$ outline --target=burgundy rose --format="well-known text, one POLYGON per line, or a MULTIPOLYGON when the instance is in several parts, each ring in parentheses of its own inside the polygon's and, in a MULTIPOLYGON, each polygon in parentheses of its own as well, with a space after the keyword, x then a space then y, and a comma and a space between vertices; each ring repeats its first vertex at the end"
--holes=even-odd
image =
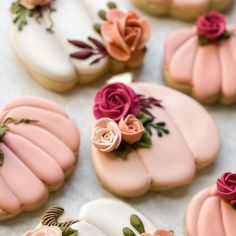
POLYGON ((222 177, 218 179, 217 183, 218 195, 220 197, 226 201, 232 204, 235 204, 236 202, 236 172, 235 174, 229 173, 225 173, 222 177))
POLYGON ((205 38, 210 41, 215 41, 219 39, 226 31, 226 24, 225 17, 221 14, 217 12, 209 12, 204 15, 200 16, 197 21, 197 31, 198 35, 205 38))
POLYGON ((100 89, 96 95, 95 100, 95 104, 93 109, 95 117, 99 119, 103 117, 107 117, 112 119, 117 122, 122 118, 129 114, 137 115, 140 112, 141 108, 140 102, 138 97, 134 91, 129 87, 122 83, 115 83, 104 87, 100 89))

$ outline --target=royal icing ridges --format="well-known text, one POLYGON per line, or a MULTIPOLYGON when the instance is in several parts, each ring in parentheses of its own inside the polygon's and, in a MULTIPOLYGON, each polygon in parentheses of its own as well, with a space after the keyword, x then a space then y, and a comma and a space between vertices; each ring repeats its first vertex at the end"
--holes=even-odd
POLYGON ((190 203, 187 211, 186 218, 186 235, 191 236, 216 235, 217 236, 231 236, 235 234, 235 223, 236 217, 235 202, 236 198, 235 187, 235 174, 230 173, 226 173, 219 178, 216 185, 212 187, 206 189, 197 194, 190 203), (209 219, 215 219, 209 223, 209 219))
POLYGON ((172 33, 167 40, 165 47, 164 72, 167 84, 173 87, 191 94, 201 101, 206 103, 219 102, 228 104, 235 102, 236 95, 235 64, 236 62, 234 50, 236 44, 235 33, 235 29, 227 26, 223 15, 216 12, 211 12, 199 17, 195 28, 191 29, 181 29, 172 33))
POLYGON ((165 15, 169 15, 176 18, 184 20, 191 20, 195 19, 195 18, 208 10, 215 10, 222 11, 226 10, 230 6, 233 1, 231 0, 203 0, 199 1, 185 0, 183 1, 175 0, 132 0, 133 3, 145 11, 149 12, 149 13, 162 16, 165 15))
POLYGON ((16 0, 13 4, 11 9, 12 13, 13 23, 11 27, 11 40, 15 50, 27 71, 41 84, 49 89, 61 92, 71 89, 78 83, 87 83, 104 75, 110 71, 116 73, 132 67, 136 67, 141 65, 146 49, 146 44, 150 37, 150 29, 147 21, 133 12, 125 10, 121 3, 103 0, 98 3, 94 4, 94 0, 82 1, 71 0, 65 1, 61 0, 53 1, 38 1, 16 0))
POLYGON ((0 219, 8 218, 13 216, 24 210, 30 210, 42 204, 48 198, 48 190, 55 190, 64 183, 65 175, 69 174, 73 168, 79 148, 80 139, 78 129, 62 109, 55 104, 44 99, 33 97, 22 97, 12 101, 1 110, 0 120, 1 120, 0 130, 1 135, 0 148, 0 184, 2 191, 0 203, 0 209, 4 211, 0 215, 0 219), (67 132, 63 132, 66 128, 67 132))
MULTIPOLYGON (((207 166, 215 160, 219 151, 220 144, 218 132, 216 127, 209 115, 200 105, 190 98, 167 88, 155 85, 145 84, 133 84, 120 86, 120 83, 101 88, 95 97, 94 113, 98 120, 94 124, 91 137, 93 162, 98 176, 105 187, 112 192, 121 196, 129 197, 133 197, 141 195, 151 189, 157 191, 170 189, 190 183, 195 175, 196 167, 201 168, 207 166), (124 112, 123 119, 131 114, 138 119, 142 119, 137 114, 138 110, 138 106, 130 103, 129 96, 134 96, 132 94, 158 101, 159 106, 148 106, 146 110, 154 118, 150 120, 145 119, 144 126, 145 132, 149 132, 149 136, 143 133, 141 140, 134 142, 126 142, 122 141, 122 130, 120 127, 121 111, 124 112), (159 124, 160 130, 153 127, 149 122, 152 124, 159 124), (208 129, 207 135, 203 130, 208 129), (129 88, 122 89, 123 86, 127 86, 129 88), (119 100, 122 95, 122 104, 119 100)), ((136 139, 142 129, 140 125, 137 121, 132 120, 125 124, 125 129, 129 128, 130 135, 128 136, 136 139)))
POLYGON ((88 235, 109 236, 109 235, 118 236, 122 235, 127 236, 174 236, 173 231, 161 230, 155 230, 155 228, 149 220, 139 212, 123 202, 113 199, 99 199, 82 206, 77 223, 74 220, 64 221, 64 219, 69 217, 62 215, 64 209, 60 207, 54 207, 48 210, 43 217, 41 224, 36 230, 32 230, 25 233, 24 236, 32 236, 37 233, 41 235, 49 235, 49 232, 56 236, 66 235, 69 236, 75 236, 80 235, 84 236, 88 235), (97 212, 102 212, 98 218, 97 212))

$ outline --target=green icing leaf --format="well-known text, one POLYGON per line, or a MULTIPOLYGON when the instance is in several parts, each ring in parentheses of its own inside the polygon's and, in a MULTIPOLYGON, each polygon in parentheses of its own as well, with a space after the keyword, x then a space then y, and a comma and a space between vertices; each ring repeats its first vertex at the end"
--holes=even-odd
POLYGON ((96 23, 93 25, 93 29, 99 34, 101 34, 101 24, 100 23, 96 23))
POLYGON ((2 150, 0 150, 0 167, 3 166, 4 160, 4 154, 2 150))
POLYGON ((106 14, 107 14, 105 10, 100 10, 98 13, 99 17, 103 20, 106 20, 106 14))
POLYGON ((141 140, 138 142, 134 144, 134 148, 136 149, 143 148, 150 148, 152 144, 151 135, 146 131, 145 130, 141 140))
POLYGON ((141 112, 135 117, 138 119, 144 124, 145 124, 152 121, 153 119, 151 116, 143 112, 141 112))
POLYGON ((210 44, 210 41, 204 37, 200 36, 199 35, 198 40, 199 44, 203 46, 207 46, 206 45, 210 44))
POLYGON ((0 140, 4 137, 5 133, 9 130, 8 126, 5 124, 4 124, 0 126, 0 140))
POLYGON ((160 137, 163 137, 164 134, 168 135, 170 133, 168 129, 166 127, 166 123, 164 122, 160 122, 156 123, 152 123, 148 125, 152 127, 157 131, 157 135, 160 137))
POLYGON ((107 7, 110 9, 116 9, 117 7, 117 5, 113 2, 111 1, 107 3, 107 7))
POLYGON ((70 227, 61 227, 62 232, 62 236, 77 236, 78 234, 78 230, 75 230, 70 227))
POLYGON ((114 153, 120 157, 121 159, 125 160, 127 158, 128 154, 132 152, 134 150, 132 146, 133 145, 127 144, 129 143, 122 142, 119 147, 114 153))
POLYGON ((139 217, 135 214, 132 214, 130 218, 130 222, 131 224, 140 234, 145 233, 145 229, 143 223, 139 217))
POLYGON ((137 236, 135 234, 130 228, 126 227, 124 228, 123 229, 123 235, 126 236, 137 236))

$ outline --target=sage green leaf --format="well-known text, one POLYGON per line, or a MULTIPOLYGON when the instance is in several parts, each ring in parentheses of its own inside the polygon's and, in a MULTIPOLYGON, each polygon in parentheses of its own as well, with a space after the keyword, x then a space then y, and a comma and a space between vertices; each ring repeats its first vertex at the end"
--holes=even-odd
POLYGON ((107 3, 107 7, 110 9, 116 9, 117 7, 117 5, 113 2, 111 1, 107 3))
POLYGON ((99 17, 103 20, 106 20, 106 14, 107 14, 105 10, 100 10, 98 13, 99 17))
POLYGON ((126 236, 137 236, 135 234, 130 228, 126 227, 124 228, 123 229, 123 235, 126 236))
POLYGON ((101 34, 101 24, 100 23, 96 23, 93 25, 93 29, 99 34, 101 34))
POLYGON ((152 121, 153 119, 151 116, 143 112, 141 112, 135 117, 138 119, 144 124, 145 124, 152 121))
POLYGON ((4 154, 2 150, 0 150, 0 167, 3 166, 4 160, 4 154))
POLYGON ((70 227, 61 227, 62 232, 62 236, 77 236, 78 234, 78 230, 75 230, 70 227))
POLYGON ((152 144, 151 135, 146 131, 145 130, 142 138, 139 142, 138 142, 134 144, 134 148, 136 149, 141 148, 150 148, 152 144))
POLYGON ((130 222, 131 224, 140 234, 145 233, 145 229, 142 221, 136 214, 132 214, 130 218, 130 222))
POLYGON ((199 35, 198 40, 199 44, 203 46, 205 46, 210 44, 210 42, 207 38, 200 36, 199 35))
POLYGON ((5 124, 4 124, 0 126, 0 140, 1 140, 9 129, 7 125, 5 124))
POLYGON ((126 160, 129 153, 133 151, 133 147, 129 144, 124 142, 122 142, 117 150, 116 149, 114 153, 120 157, 121 159, 126 160))

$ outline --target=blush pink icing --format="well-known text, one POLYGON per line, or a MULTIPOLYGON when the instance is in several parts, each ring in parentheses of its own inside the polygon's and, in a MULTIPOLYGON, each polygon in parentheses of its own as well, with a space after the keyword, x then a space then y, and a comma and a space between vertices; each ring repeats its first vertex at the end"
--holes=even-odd
POLYGON ((12 101, 3 108, 0 115, 0 121, 3 122, 8 118, 13 118, 17 120, 24 118, 38 121, 36 123, 28 124, 18 124, 20 125, 9 124, 9 132, 6 133, 0 144, 0 148, 4 153, 4 162, 0 169, 0 189, 2 189, 0 199, 0 210, 7 213, 2 215, 0 211, 0 219, 19 213, 24 210, 31 209, 38 206, 46 200, 48 196, 48 188, 53 189, 62 185, 64 181, 66 173, 70 172, 75 164, 76 160, 75 156, 78 152, 80 141, 79 133, 77 128, 60 107, 53 103, 45 99, 34 97, 22 97, 12 101), (68 132, 63 132, 65 128, 68 132))
POLYGON ((231 29, 227 30, 233 35, 230 38, 219 43, 202 46, 198 44, 198 36, 196 28, 192 29, 181 29, 174 32, 170 35, 166 42, 165 48, 164 71, 165 69, 167 83, 175 88, 179 86, 185 86, 187 91, 191 93, 200 100, 204 102, 212 101, 211 102, 222 100, 228 103, 236 102, 236 74, 235 70, 236 62, 236 44, 235 29, 231 29), (207 67, 205 66, 207 62, 207 67))
POLYGON ((140 17, 134 12, 124 12, 116 9, 108 12, 106 16, 106 21, 102 24, 101 31, 102 36, 106 44, 108 52, 113 58, 119 61, 123 61, 125 62, 134 60, 136 57, 132 58, 134 53, 138 51, 143 50, 146 44, 150 38, 150 27, 148 21, 140 17))
POLYGON ((171 232, 166 230, 158 230, 153 233, 144 233, 140 236, 173 236, 175 235, 171 232))
POLYGON ((129 114, 137 115, 140 112, 141 108, 138 96, 136 94, 131 88, 122 83, 115 83, 103 87, 99 90, 97 94, 96 94, 94 107, 93 109, 96 119, 107 117, 112 119, 117 122, 123 117, 129 114))
POLYGON ((62 232, 60 228, 56 226, 43 226, 39 228, 38 229, 26 232, 23 236, 62 236, 62 232))
POLYGON ((197 31, 198 35, 203 37, 211 41, 215 41, 219 39, 226 30, 226 24, 225 17, 221 14, 217 12, 209 12, 199 17, 197 21, 197 31))
POLYGON ((218 196, 230 203, 233 204, 235 204, 236 202, 236 174, 230 173, 225 173, 219 178, 217 182, 218 196))
POLYGON ((136 93, 152 97, 161 100, 164 109, 158 107, 152 108, 152 113, 155 117, 154 122, 165 121, 166 125, 170 131, 170 135, 160 138, 155 135, 152 136, 152 146, 147 149, 139 149, 130 153, 125 161, 120 158, 113 153, 104 153, 100 152, 94 147, 92 147, 92 156, 94 165, 97 173, 102 182, 110 191, 121 196, 128 197, 133 197, 141 195, 151 189, 157 191, 170 189, 190 183, 195 175, 196 167, 205 167, 215 160, 219 151, 220 143, 219 136, 217 128, 212 119, 203 107, 192 99, 180 93, 162 86, 150 84, 135 83, 130 85, 136 93), (206 136, 205 129, 209 130, 206 136))
POLYGON ((51 3, 54 0, 20 0, 20 3, 25 7, 28 9, 32 10, 33 9, 38 6, 43 6, 51 3))

